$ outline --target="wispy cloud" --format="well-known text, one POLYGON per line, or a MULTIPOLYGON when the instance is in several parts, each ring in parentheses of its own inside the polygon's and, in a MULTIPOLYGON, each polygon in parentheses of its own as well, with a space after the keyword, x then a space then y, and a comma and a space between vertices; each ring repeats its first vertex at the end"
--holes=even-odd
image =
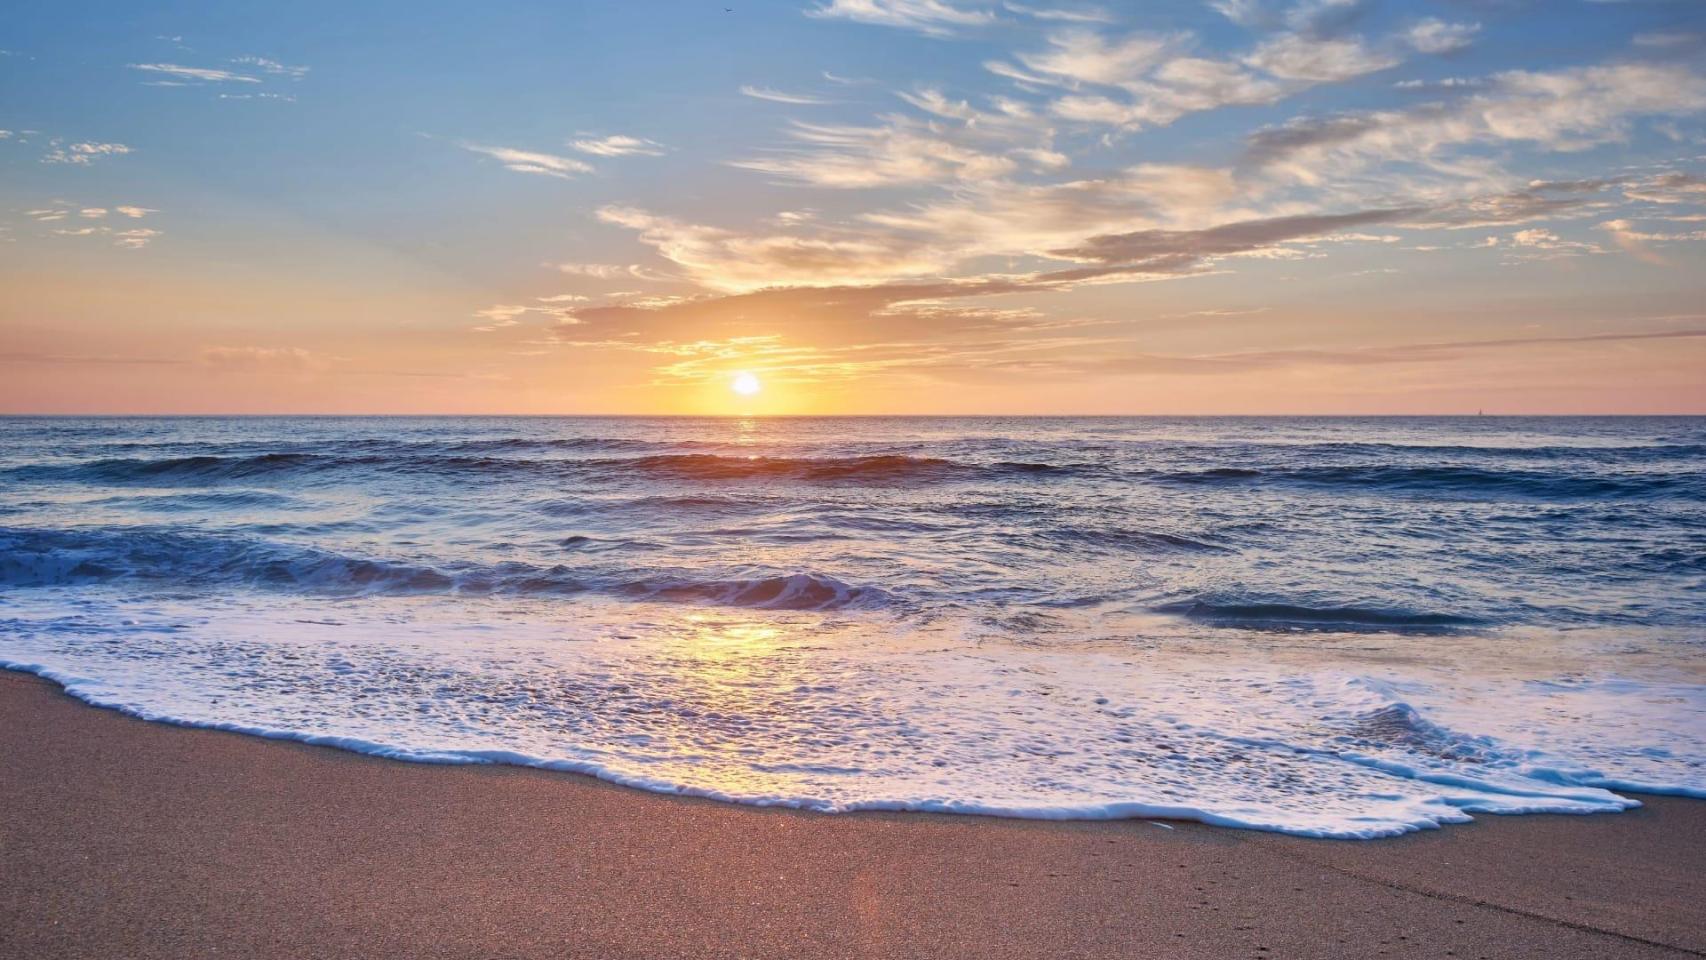
POLYGON ((52 231, 55 235, 67 237, 95 237, 108 240, 115 246, 126 249, 139 249, 148 245, 162 235, 162 231, 150 228, 120 228, 104 225, 69 228, 59 228, 52 231))
POLYGON ((792 93, 771 88, 744 84, 740 89, 741 94, 751 98, 773 102, 794 105, 822 105, 836 102, 830 99, 808 94, 792 93))
POLYGON ((931 273, 944 265, 940 258, 905 240, 877 235, 824 235, 805 237, 785 233, 749 234, 685 222, 631 207, 609 206, 598 211, 601 221, 636 231, 642 241, 685 270, 701 284, 720 290, 749 290, 778 285, 877 283, 893 277, 931 273))
POLYGON ((1413 48, 1422 53, 1439 55, 1457 51, 1469 46, 1482 27, 1477 23, 1453 23, 1434 18, 1427 18, 1412 25, 1404 34, 1404 38, 1413 48))
POLYGON ((758 155, 733 161, 732 166, 769 174, 781 180, 844 189, 955 182, 986 182, 1025 170, 1058 170, 1070 164, 1067 157, 1053 148, 1053 126, 1022 103, 1006 98, 992 98, 990 110, 947 97, 937 90, 925 89, 900 95, 903 100, 926 116, 884 115, 876 126, 793 122, 787 132, 796 145, 769 149, 758 155))
POLYGON ((1361 38, 1316 37, 1300 34, 1286 34, 1264 42, 1243 59, 1245 63, 1282 79, 1320 83, 1337 82, 1388 69, 1401 61, 1396 55, 1368 46, 1361 38))
POLYGON ((1133 32, 1117 36, 1081 26, 1049 33, 1046 49, 1017 52, 1016 61, 990 60, 985 68, 1027 89, 1059 88, 1064 91, 1049 104, 1053 114, 1065 120, 1134 129, 1168 125, 1185 115, 1229 106, 1271 104, 1317 84, 1347 80, 1396 65, 1400 59, 1387 51, 1374 48, 1358 37, 1321 36, 1306 32, 1284 32, 1270 37, 1243 55, 1212 57, 1194 53, 1200 39, 1188 32, 1133 32))
POLYGON ((86 166, 105 158, 125 155, 133 152, 132 148, 122 143, 90 142, 78 142, 66 144, 57 139, 50 141, 48 152, 43 155, 41 162, 49 164, 62 164, 80 166, 86 166))
POLYGON ((572 140, 569 145, 577 151, 586 154, 605 157, 615 157, 633 155, 660 156, 666 151, 661 145, 651 140, 622 135, 603 136, 572 140))
POLYGON ((131 69, 172 77, 178 80, 216 83, 233 82, 256 84, 263 82, 256 77, 222 69, 194 67, 168 63, 129 64, 131 69))
MULTIPOLYGON (((1301 182, 1314 183, 1329 175, 1372 163, 1398 162, 1431 164, 1438 173, 1454 169, 1442 156, 1451 148, 1482 143, 1527 142, 1555 151, 1571 152, 1626 139, 1631 118, 1655 115, 1682 115, 1706 110, 1706 79, 1682 66, 1627 63, 1544 72, 1510 71, 1494 76, 1485 91, 1448 103, 1430 103, 1407 109, 1372 111, 1302 119, 1255 133, 1248 139, 1252 162, 1284 169, 1301 182)), ((1485 165, 1454 168, 1460 173, 1486 173, 1485 165)))
POLYGON ((198 362, 219 372, 251 372, 268 369, 307 372, 323 367, 325 360, 308 350, 297 347, 211 346, 202 349, 198 356, 198 362))
POLYGON ((927 124, 893 116, 885 125, 872 127, 795 123, 789 133, 805 147, 773 149, 766 155, 732 161, 733 166, 769 174, 778 178, 827 187, 856 188, 997 178, 1016 168, 1015 160, 945 135, 927 124))
POLYGON ((459 146, 464 149, 499 161, 505 169, 517 172, 569 179, 576 175, 593 172, 593 167, 582 161, 569 157, 541 152, 463 142, 459 146))
POLYGON ((655 276, 643 266, 632 264, 616 264, 569 262, 549 264, 554 269, 564 274, 600 280, 662 280, 669 278, 655 276))
POLYGON ((1670 266, 1672 261, 1651 248, 1653 244, 1662 244, 1706 241, 1706 230, 1666 233, 1640 229, 1630 219, 1618 218, 1598 224, 1621 249, 1640 260, 1660 266, 1670 266))
POLYGON ((1030 6, 1012 2, 1007 2, 1002 5, 1008 11, 1040 20, 1079 23, 1111 23, 1115 19, 1112 13, 1100 7, 1082 7, 1062 8, 1030 6))
POLYGON ((310 67, 299 65, 287 65, 271 59, 257 56, 248 55, 234 58, 229 62, 236 64, 253 67, 265 73, 294 80, 300 80, 309 73, 310 67))
POLYGON ((857 22, 909 29, 929 36, 942 37, 953 35, 956 29, 981 26, 995 22, 997 16, 985 6, 960 3, 949 0, 830 0, 817 7, 808 9, 807 14, 814 17, 843 19, 857 22))
POLYGON ((517 326, 528 316, 546 318, 558 326, 574 325, 580 322, 574 316, 573 307, 563 305, 565 301, 558 297, 540 298, 536 304, 501 304, 475 311, 474 316, 482 322, 472 328, 475 332, 486 333, 517 326))

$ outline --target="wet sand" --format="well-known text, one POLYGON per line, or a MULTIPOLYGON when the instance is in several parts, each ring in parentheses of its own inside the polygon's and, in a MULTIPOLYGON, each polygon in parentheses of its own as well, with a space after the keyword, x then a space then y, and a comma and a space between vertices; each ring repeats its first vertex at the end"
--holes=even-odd
POLYGON ((1485 817, 1473 824, 1375 842, 1316 841, 1178 822, 1052 823, 910 814, 815 815, 653 795, 574 775, 490 766, 416 766, 299 744, 148 723, 84 705, 35 677, 0 671, 0 956, 7 958, 399 958, 1236 957, 1597 958, 1706 956, 1706 802, 1646 797, 1647 807, 1621 815, 1485 817))

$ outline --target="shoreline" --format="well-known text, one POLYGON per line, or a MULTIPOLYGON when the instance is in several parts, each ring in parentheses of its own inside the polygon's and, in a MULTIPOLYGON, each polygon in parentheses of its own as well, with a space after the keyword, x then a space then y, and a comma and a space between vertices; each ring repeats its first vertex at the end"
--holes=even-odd
POLYGON ((1176 957, 1668 957, 1705 955, 1706 801, 1641 794, 1643 806, 1620 814, 1480 816, 1472 823, 1381 840, 1335 841, 1163 821, 1040 821, 925 813, 821 814, 651 793, 569 773, 509 766, 410 764, 322 746, 147 721, 81 702, 34 674, 0 670, 0 858, 0 957, 570 956, 609 957, 1119 956, 1176 957))

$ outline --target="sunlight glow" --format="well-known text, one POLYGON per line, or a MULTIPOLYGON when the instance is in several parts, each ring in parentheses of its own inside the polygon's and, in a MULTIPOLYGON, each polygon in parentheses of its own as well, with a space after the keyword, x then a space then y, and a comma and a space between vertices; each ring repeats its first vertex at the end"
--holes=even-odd
POLYGON ((750 373, 742 372, 735 377, 732 383, 732 389, 737 393, 744 396, 754 396, 761 390, 761 384, 757 377, 750 373))

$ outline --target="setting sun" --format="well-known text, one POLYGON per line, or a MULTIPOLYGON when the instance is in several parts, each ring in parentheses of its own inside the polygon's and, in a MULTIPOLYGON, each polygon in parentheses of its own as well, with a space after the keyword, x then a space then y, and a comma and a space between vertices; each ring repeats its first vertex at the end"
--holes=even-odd
POLYGON ((732 389, 738 394, 745 396, 753 396, 760 392, 762 386, 758 378, 754 374, 744 372, 737 375, 732 382, 732 389))

